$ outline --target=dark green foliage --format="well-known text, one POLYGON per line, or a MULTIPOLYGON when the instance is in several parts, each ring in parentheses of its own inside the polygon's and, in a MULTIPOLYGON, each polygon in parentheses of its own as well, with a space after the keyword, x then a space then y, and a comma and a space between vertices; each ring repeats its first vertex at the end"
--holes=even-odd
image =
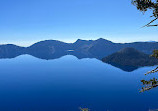
POLYGON ((132 4, 134 4, 137 8, 139 10, 143 12, 145 12, 149 10, 147 9, 152 10, 153 13, 152 13, 151 17, 154 17, 154 19, 146 25, 144 25, 148 27, 151 26, 158 26, 158 24, 153 25, 149 25, 158 19, 158 0, 132 0, 132 4))
MULTIPOLYGON (((143 80, 141 80, 141 81, 144 87, 141 87, 143 88, 139 91, 142 92, 143 92, 154 88, 158 86, 158 80, 155 78, 151 79, 149 81, 143 80)), ((157 67, 151 71, 147 72, 145 75, 154 73, 158 72, 158 67, 157 67)), ((157 58, 158 58, 158 50, 154 50, 152 55, 150 56, 157 58)))
POLYGON ((91 111, 87 108, 80 108, 80 111, 91 111))
POLYGON ((158 50, 154 50, 152 55, 150 56, 157 58, 158 58, 158 50))
MULTIPOLYGON (((154 50, 152 55, 151 56, 158 59, 158 50, 154 50)), ((157 67, 151 71, 147 72, 145 75, 158 72, 158 67, 157 67)))
POLYGON ((155 78, 149 80, 148 81, 146 80, 141 80, 141 81, 143 85, 142 89, 139 91, 142 92, 147 91, 154 88, 158 86, 158 80, 155 78))
MULTIPOLYGON (((152 19, 147 25, 144 25, 148 27, 151 26, 158 26, 158 24, 152 25, 150 24, 152 23, 158 19, 158 0, 132 0, 132 4, 136 6, 138 10, 142 11, 144 13, 149 10, 152 10, 153 13, 152 14, 150 17, 154 17, 153 21, 152 19)), ((143 92, 151 89, 158 86, 158 82, 157 79, 154 78, 148 81, 144 80, 141 80, 142 84, 143 82, 144 88, 143 86, 140 92, 143 92)), ((152 55, 150 56, 157 58, 158 60, 158 50, 154 50, 152 55)), ((154 73, 158 72, 158 67, 157 67, 151 71, 147 72, 145 75, 154 73)))

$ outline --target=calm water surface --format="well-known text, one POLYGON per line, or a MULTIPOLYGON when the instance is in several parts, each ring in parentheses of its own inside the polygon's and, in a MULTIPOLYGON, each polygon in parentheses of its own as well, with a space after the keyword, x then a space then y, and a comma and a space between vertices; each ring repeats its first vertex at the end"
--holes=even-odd
POLYGON ((149 70, 153 69, 155 67, 146 67, 138 69, 132 72, 126 72, 107 64, 103 63, 96 59, 82 59, 80 60, 73 56, 65 56, 61 58, 54 60, 45 60, 39 59, 28 55, 24 55, 16 58, 10 59, 1 59, 0 62, 0 111, 79 111, 79 107, 87 107, 91 109, 91 111, 147 111, 150 109, 158 109, 158 88, 142 93, 138 93, 141 86, 140 80, 152 76, 145 76, 144 73, 149 70))

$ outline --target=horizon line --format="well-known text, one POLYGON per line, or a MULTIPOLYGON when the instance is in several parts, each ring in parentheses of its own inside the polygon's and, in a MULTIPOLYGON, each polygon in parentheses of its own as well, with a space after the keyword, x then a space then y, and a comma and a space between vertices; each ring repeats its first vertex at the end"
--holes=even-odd
POLYGON ((48 39, 36 41, 33 41, 33 39, 31 44, 30 41, 26 41, 30 43, 30 44, 25 45, 27 44, 23 45, 25 44, 22 45, 21 43, 21 45, 19 44, 21 42, 19 41, 16 42, 12 43, 0 43, 0 45, 14 45, 24 47, 28 47, 36 43, 44 41, 52 41, 50 40, 55 41, 57 41, 65 43, 72 44, 78 41, 78 40, 89 41, 95 41, 101 39, 109 41, 113 43, 122 43, 120 44, 130 43, 143 42, 152 42, 150 43, 154 42, 152 43, 157 42, 158 42, 158 41, 151 40, 143 41, 138 41, 124 42, 114 42, 111 40, 103 38, 100 38, 96 39, 76 39, 75 41, 71 42, 64 41, 55 39, 48 39), (18 43, 17 42, 18 42, 20 42, 18 43))

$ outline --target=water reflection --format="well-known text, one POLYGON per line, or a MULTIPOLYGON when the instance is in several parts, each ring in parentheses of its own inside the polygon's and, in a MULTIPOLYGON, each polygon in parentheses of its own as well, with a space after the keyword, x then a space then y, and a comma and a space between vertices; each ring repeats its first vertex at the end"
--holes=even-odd
MULTIPOLYGON (((152 68, 143 68, 138 70, 134 72, 129 73, 122 71, 107 64, 105 64, 96 59, 87 59, 79 60, 72 56, 65 56, 57 60, 48 61, 37 59, 33 57, 27 55, 23 56, 10 60, 1 60, 0 65, 1 74, 0 75, 0 96, 0 111, 15 111, 20 110, 27 111, 31 110, 46 111, 80 111, 79 106, 84 110, 84 108, 88 108, 93 111, 107 111, 109 108, 109 111, 148 111, 149 108, 156 109, 158 104, 155 102, 158 98, 156 93, 149 94, 153 91, 148 92, 150 93, 143 94, 139 93, 140 85, 140 80, 144 77, 143 73, 151 69, 152 68), (147 104, 146 101, 151 101, 147 104)), ((75 54, 81 55, 80 53, 75 54)), ((85 55, 80 57, 85 57, 85 55)))
MULTIPOLYGON (((101 55, 93 55, 92 53, 84 51, 78 51, 69 50, 65 51, 57 51, 52 53, 51 51, 33 51, 25 53, 21 53, 17 52, 11 53, 0 54, 0 59, 4 59, 9 58, 9 59, 14 58, 21 55, 26 54, 31 55, 37 58, 47 60, 51 60, 60 58, 67 55, 72 55, 78 58, 78 59, 91 58, 95 58, 99 60, 100 60, 105 56, 101 55)), ((110 63, 107 64, 111 64, 111 65, 120 69, 127 72, 131 72, 139 68, 140 67, 132 66, 127 66, 121 65, 110 63)))

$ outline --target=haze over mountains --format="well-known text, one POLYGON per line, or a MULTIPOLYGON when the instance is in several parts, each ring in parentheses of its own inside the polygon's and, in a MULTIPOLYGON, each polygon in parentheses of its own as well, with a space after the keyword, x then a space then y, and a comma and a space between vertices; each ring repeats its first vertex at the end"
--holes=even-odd
POLYGON ((100 38, 101 39, 93 40, 84 40, 78 39, 76 42, 72 43, 67 43, 55 40, 47 40, 38 42, 28 47, 23 47, 17 46, 12 44, 0 45, 0 58, 13 58, 20 55, 27 54, 37 57, 37 58, 46 59, 46 60, 59 58, 65 55, 73 55, 80 59, 85 58, 96 58, 100 60, 103 58, 108 56, 122 49, 129 47, 133 48, 147 55, 151 54, 154 49, 158 49, 158 42, 142 42, 124 43, 114 43, 108 40, 100 38))

